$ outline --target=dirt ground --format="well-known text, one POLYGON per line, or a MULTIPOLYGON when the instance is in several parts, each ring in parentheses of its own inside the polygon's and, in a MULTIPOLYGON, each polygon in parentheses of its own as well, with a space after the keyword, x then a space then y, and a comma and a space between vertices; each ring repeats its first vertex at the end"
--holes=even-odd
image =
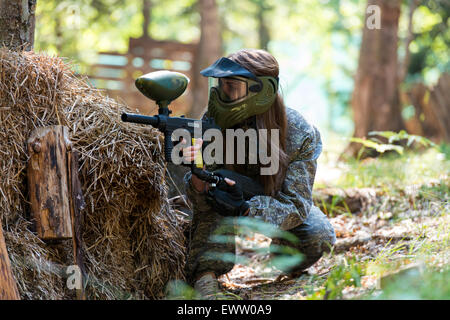
MULTIPOLYGON (((338 298, 347 299, 376 297, 379 293, 380 285, 385 273, 396 272, 404 268, 419 268, 424 264, 439 268, 449 264, 449 252, 445 245, 448 241, 450 224, 448 194, 430 193, 426 196, 419 192, 420 188, 411 188, 380 197, 375 204, 362 213, 352 214, 340 214, 329 218, 335 229, 337 240, 333 252, 324 256, 301 276, 294 279, 280 278, 281 272, 270 264, 270 257, 268 249, 271 239, 257 233, 246 237, 237 237, 237 255, 249 258, 248 263, 238 264, 227 274, 219 278, 223 291, 233 299, 255 300, 266 299, 325 299, 330 298, 324 287, 331 273, 338 266, 349 269, 361 267, 358 284, 343 285, 339 290, 338 298)), ((334 272, 333 277, 339 277, 339 273, 334 272)))

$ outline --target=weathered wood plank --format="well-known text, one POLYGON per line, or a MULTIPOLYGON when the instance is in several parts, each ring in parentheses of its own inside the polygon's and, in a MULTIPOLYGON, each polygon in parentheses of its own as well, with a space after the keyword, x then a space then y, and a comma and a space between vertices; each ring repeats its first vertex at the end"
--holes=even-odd
POLYGON ((10 262, 3 233, 2 225, 0 220, 0 300, 20 300, 20 296, 16 284, 12 271, 10 262))
POLYGON ((78 174, 78 153, 72 149, 71 144, 67 156, 68 164, 67 164, 69 176, 70 198, 71 219, 72 219, 73 249, 74 263, 80 268, 82 280, 81 281, 82 287, 77 290, 77 298, 80 300, 85 300, 86 298, 84 287, 85 287, 86 273, 84 265, 84 255, 82 243, 82 227, 83 225, 81 212, 84 208, 86 204, 85 203, 78 174))
POLYGON ((67 163, 67 147, 70 143, 68 136, 68 128, 60 125, 37 128, 33 131, 28 141, 28 151, 30 156, 27 167, 28 185, 30 197, 32 215, 36 222, 36 229, 39 237, 44 240, 57 239, 67 239, 72 237, 72 230, 70 210, 67 163))

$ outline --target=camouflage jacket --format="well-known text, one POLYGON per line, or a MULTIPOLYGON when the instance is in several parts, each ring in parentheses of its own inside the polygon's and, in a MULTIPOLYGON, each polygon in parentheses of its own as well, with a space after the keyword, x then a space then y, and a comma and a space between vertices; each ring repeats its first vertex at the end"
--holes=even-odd
MULTIPOLYGON (((305 120, 298 112, 290 108, 286 108, 288 124, 288 129, 286 150, 290 160, 286 173, 285 180, 280 191, 275 197, 262 195, 251 198, 248 202, 250 206, 249 216, 256 217, 277 226, 283 230, 289 230, 301 224, 306 220, 313 205, 312 192, 315 176, 317 164, 317 160, 322 150, 322 144, 319 131, 305 120)), ((193 204, 195 209, 201 211, 209 211, 211 208, 206 199, 205 194, 197 192, 190 183, 191 174, 189 171, 184 178, 187 195, 193 204)))

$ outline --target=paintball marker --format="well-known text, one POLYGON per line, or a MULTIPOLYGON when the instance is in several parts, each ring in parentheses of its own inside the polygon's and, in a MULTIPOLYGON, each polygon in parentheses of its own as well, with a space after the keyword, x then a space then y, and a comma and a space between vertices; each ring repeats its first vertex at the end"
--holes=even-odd
MULTIPOLYGON (((170 117, 171 111, 168 107, 171 102, 183 94, 190 80, 184 74, 164 70, 149 73, 137 78, 135 82, 136 87, 148 98, 155 101, 159 108, 158 115, 153 116, 149 116, 127 113, 122 113, 121 117, 122 121, 150 125, 161 131, 164 135, 164 153, 166 162, 173 162, 171 156, 174 145, 172 138, 173 131, 181 128, 186 130, 193 136, 198 127, 201 125, 202 137, 206 130, 214 128, 221 130, 219 126, 215 124, 214 119, 208 118, 200 120, 183 117, 170 117)), ((224 177, 233 180, 241 186, 244 192, 244 199, 247 200, 256 195, 260 195, 264 194, 264 190, 261 185, 250 178, 231 171, 223 169, 213 172, 203 170, 203 163, 201 159, 190 165, 192 172, 200 179, 211 184, 211 187, 219 187, 224 181, 224 177)), ((192 143, 195 144, 195 139, 192 139, 192 143)))
POLYGON ((195 128, 200 126, 199 122, 201 122, 202 134, 207 130, 213 128, 220 130, 220 127, 215 124, 213 119, 199 120, 187 118, 183 116, 179 117, 170 117, 171 111, 168 107, 170 103, 181 95, 185 90, 189 81, 187 77, 181 73, 166 71, 157 71, 139 77, 135 82, 136 87, 147 97, 156 102, 159 108, 158 115, 152 116, 148 116, 136 114, 123 113, 121 117, 122 121, 151 125, 164 133, 164 153, 166 161, 172 162, 171 154, 174 146, 172 139, 172 133, 177 129, 186 129, 193 137, 195 128))

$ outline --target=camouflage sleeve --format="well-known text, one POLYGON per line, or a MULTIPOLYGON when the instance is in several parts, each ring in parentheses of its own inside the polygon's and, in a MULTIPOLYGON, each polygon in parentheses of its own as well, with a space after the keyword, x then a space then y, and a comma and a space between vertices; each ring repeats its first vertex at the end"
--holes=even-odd
POLYGON ((317 164, 317 159, 321 152, 322 146, 320 134, 316 128, 311 127, 311 129, 296 137, 301 140, 300 146, 292 154, 290 163, 287 169, 285 180, 280 191, 275 197, 265 196, 256 196, 249 200, 250 208, 249 216, 257 217, 266 222, 274 224, 283 230, 289 230, 303 223, 308 216, 313 203, 312 196, 312 192, 317 164))
POLYGON ((196 211, 204 212, 212 210, 211 206, 207 203, 205 194, 203 193, 198 192, 193 186, 191 182, 192 171, 188 171, 184 177, 184 181, 185 191, 188 198, 192 203, 196 211))

